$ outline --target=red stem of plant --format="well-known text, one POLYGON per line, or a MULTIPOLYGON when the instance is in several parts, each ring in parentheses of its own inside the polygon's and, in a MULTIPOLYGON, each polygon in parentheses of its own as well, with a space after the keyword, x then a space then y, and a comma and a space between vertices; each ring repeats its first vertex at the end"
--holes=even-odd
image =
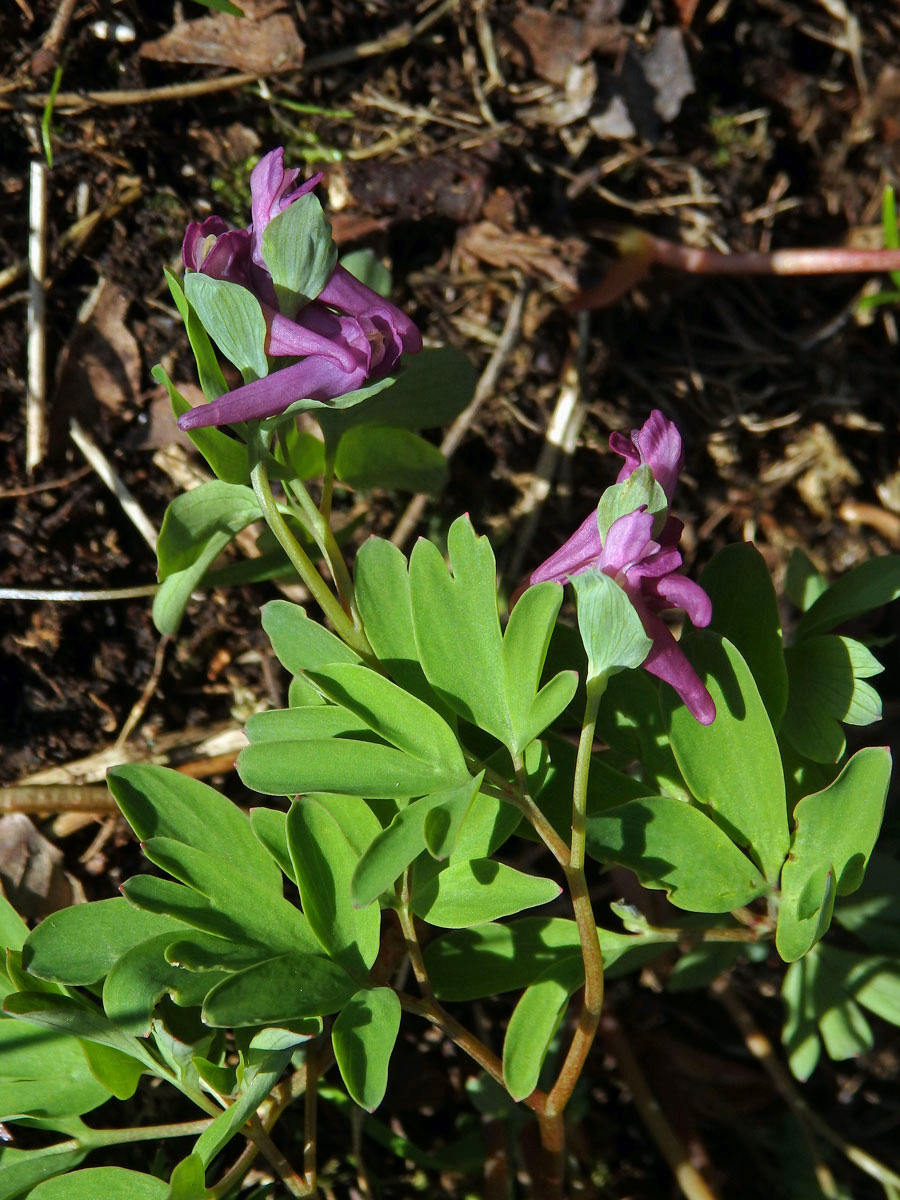
POLYGON ((892 249, 834 247, 781 249, 771 252, 722 253, 704 248, 690 247, 651 235, 639 230, 627 230, 616 241, 621 257, 600 284, 575 296, 569 306, 576 310, 602 307, 612 303, 643 278, 654 264, 696 275, 765 276, 797 276, 851 274, 877 274, 900 270, 900 250, 892 249))

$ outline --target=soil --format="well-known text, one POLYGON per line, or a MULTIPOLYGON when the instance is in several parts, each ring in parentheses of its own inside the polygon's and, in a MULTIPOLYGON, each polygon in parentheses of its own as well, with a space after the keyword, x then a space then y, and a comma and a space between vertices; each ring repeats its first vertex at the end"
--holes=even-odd
MULTIPOLYGON (((613 304, 580 316, 566 306, 576 289, 598 283, 616 257, 609 239, 630 226, 692 246, 735 251, 800 246, 881 245, 881 193, 900 173, 900 10, 876 0, 739 0, 598 0, 531 9, 520 0, 418 5, 371 0, 252 3, 241 35, 181 24, 211 17, 195 3, 78 1, 54 45, 51 24, 67 5, 46 0, 6 0, 0 20, 0 447, 0 588, 90 590, 151 586, 156 562, 149 545, 69 435, 73 419, 83 427, 156 529, 194 462, 149 371, 160 360, 180 385, 194 380, 185 338, 161 274, 177 261, 186 221, 212 213, 246 224, 248 165, 279 143, 288 161, 321 170, 341 249, 370 245, 392 270, 395 295, 433 343, 460 346, 482 372, 496 352, 515 297, 524 296, 521 323, 451 464, 446 492, 426 505, 415 529, 438 536, 462 510, 493 537, 507 588, 558 545, 615 475, 606 440, 658 407, 680 424, 686 444, 686 483, 678 499, 692 573, 726 542, 753 539, 779 580, 795 546, 830 575, 900 548, 900 415, 895 307, 859 308, 860 297, 893 284, 861 277, 712 280, 656 270, 613 304), (29 169, 43 160, 42 116, 54 159, 46 175, 46 457, 26 471, 27 277, 11 269, 28 255, 29 169), (535 472, 551 414, 578 371, 584 417, 576 447, 560 456, 545 499, 535 472), (257 83, 237 75, 261 70, 256 55, 275 66, 257 83), (58 64, 62 73, 51 113, 46 99, 58 64)), ((210 592, 192 603, 177 641, 161 652, 147 597, 77 602, 0 599, 0 682, 5 692, 0 783, 11 784, 110 747, 141 700, 125 745, 137 757, 170 746, 177 762, 200 760, 199 735, 233 724, 284 689, 256 620, 273 584, 210 592)), ((714 998, 660 995, 658 974, 616 982, 611 999, 663 1105, 721 1197, 802 1194, 788 1165, 803 1153, 798 1130, 714 998)), ((320 1121, 322 1174, 335 1195, 472 1194, 482 1188, 479 1131, 495 1148, 498 1122, 478 1117, 464 1093, 473 1065, 410 1026, 380 1120, 445 1160, 437 1166, 393 1156, 325 1101, 320 1121)), ((602 1044, 591 1062, 572 1148, 579 1196, 654 1197, 678 1193, 602 1044)), ((896 1169, 898 1031, 882 1025, 870 1056, 820 1067, 804 1093, 821 1117, 896 1169)), ((34 814, 77 890, 99 899, 137 868, 137 848, 115 819, 61 821, 57 811, 34 814)), ((777 1045, 779 971, 775 964, 736 977, 745 1001, 777 1045)), ((900 705, 897 643, 884 646, 886 724, 877 739, 892 742, 900 705)), ((367 528, 390 535, 410 497, 375 494, 367 528)), ((881 1194, 873 1181, 836 1159, 833 1170, 855 1198, 881 1194)), ((198 771, 239 800, 248 798, 220 758, 198 771)), ((474 1014, 493 1039, 509 1007, 499 1002, 474 1014)), ((897 630, 886 616, 874 632, 887 638, 897 630)), ((337 503, 349 511, 360 498, 342 492, 337 503)), ((892 808, 886 836, 900 832, 892 808)), ((527 1160, 530 1132, 517 1131, 527 1160)))

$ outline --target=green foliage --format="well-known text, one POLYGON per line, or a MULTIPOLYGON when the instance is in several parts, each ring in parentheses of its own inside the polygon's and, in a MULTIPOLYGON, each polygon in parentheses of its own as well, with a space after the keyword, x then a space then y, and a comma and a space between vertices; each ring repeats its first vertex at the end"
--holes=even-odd
POLYGON ((501 633, 496 594, 496 573, 493 553, 487 539, 476 537, 468 518, 460 518, 449 528, 448 543, 451 575, 434 544, 419 540, 410 559, 410 591, 413 626, 419 660, 431 686, 451 710, 505 744, 514 758, 569 704, 577 684, 573 674, 559 675, 537 690, 560 598, 560 588, 550 584, 542 595, 529 602, 524 614, 508 627, 506 639, 501 633))
POLYGON ((154 622, 160 633, 172 636, 176 634, 189 599, 217 558, 239 533, 262 516, 254 491, 245 486, 216 480, 204 484, 175 498, 166 510, 157 545, 158 571, 161 586, 154 600, 153 611, 154 622))
POLYGON ((711 627, 729 641, 742 656, 754 679, 773 727, 777 732, 787 704, 788 680, 777 599, 768 569, 762 556, 751 543, 727 546, 718 552, 703 571, 699 582, 713 602, 711 627))
POLYGON ((879 673, 884 669, 865 646, 851 638, 832 635, 821 635, 808 638, 785 651, 790 683, 790 692, 781 732, 800 754, 815 762, 831 764, 838 761, 846 751, 846 741, 840 722, 862 727, 881 719, 881 703, 877 691, 863 681, 879 673))
POLYGON ((268 222, 262 234, 262 254, 275 286, 280 313, 292 319, 301 307, 318 296, 329 280, 337 264, 337 250, 331 235, 331 229, 317 197, 311 192, 296 200, 268 222))
POLYGON ((349 429, 341 438, 335 461, 336 476, 342 481, 359 490, 377 487, 416 493, 438 493, 444 486, 447 476, 447 461, 436 447, 410 430, 398 427, 367 424, 349 429))
POLYGON ((587 681, 602 680, 625 669, 638 667, 644 662, 652 647, 652 642, 645 632, 640 618, 627 594, 613 579, 598 569, 590 569, 573 578, 572 584, 576 594, 578 625, 588 658, 587 681))
POLYGON ((776 942, 781 957, 790 963, 806 954, 829 928, 835 897, 850 894, 858 889, 881 827, 891 768, 891 756, 886 749, 872 747, 860 751, 850 759, 836 780, 828 787, 799 801, 794 810, 791 850, 783 869, 776 942))
POLYGON ((701 632, 682 638, 682 648, 715 701, 717 717, 710 727, 698 724, 669 688, 660 693, 675 758, 692 795, 707 808, 711 817, 739 846, 746 846, 770 883, 775 884, 789 846, 785 790, 780 753, 768 715, 751 672, 735 646, 714 632, 701 632))
POLYGON ((391 988, 381 987, 358 991, 343 1008, 332 1027, 332 1040, 336 1061, 348 1091, 357 1104, 372 1113, 382 1101, 387 1086, 389 1062, 400 1026, 401 1012, 399 999, 391 988))
POLYGON ((161 1180, 146 1174, 117 1167, 100 1167, 83 1169, 40 1183, 29 1195, 30 1200, 96 1200, 101 1197, 105 1200, 166 1200, 169 1195, 169 1187, 161 1180))
POLYGON ((264 377, 269 373, 265 351, 267 332, 266 323, 259 302, 249 290, 238 284, 214 278, 199 272, 188 272, 184 279, 184 292, 189 303, 198 316, 204 328, 228 360, 241 371, 245 382, 264 377))

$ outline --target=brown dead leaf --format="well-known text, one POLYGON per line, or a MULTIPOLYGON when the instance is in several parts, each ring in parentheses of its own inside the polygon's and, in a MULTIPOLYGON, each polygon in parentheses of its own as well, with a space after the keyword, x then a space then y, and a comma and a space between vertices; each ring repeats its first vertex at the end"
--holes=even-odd
POLYGON ((130 300, 116 285, 104 279, 90 318, 78 334, 67 359, 59 387, 77 412, 80 399, 97 400, 113 411, 136 400, 141 386, 141 359, 138 342, 124 323, 130 300))
POLYGON ((248 2, 241 4, 246 16, 239 18, 224 13, 180 22, 160 38, 142 45, 140 51, 142 57, 168 62, 214 65, 262 75, 273 69, 302 65, 305 47, 290 16, 277 10, 284 6, 280 3, 248 2))
POLYGON ((531 276, 543 276, 569 290, 577 288, 577 264, 586 249, 579 239, 559 240, 547 235, 504 231, 491 221, 483 221, 463 229, 456 244, 462 253, 502 269, 514 267, 531 276))
POLYGON ((537 75, 553 84, 564 85, 571 67, 585 63, 596 50, 602 49, 610 53, 617 53, 622 39, 621 27, 617 21, 596 16, 580 19, 528 6, 518 13, 512 22, 511 31, 526 50, 537 75))
POLYGON ((35 920, 85 899, 80 883, 63 870, 63 854, 37 828, 24 813, 11 813, 0 818, 0 889, 25 919, 35 920))

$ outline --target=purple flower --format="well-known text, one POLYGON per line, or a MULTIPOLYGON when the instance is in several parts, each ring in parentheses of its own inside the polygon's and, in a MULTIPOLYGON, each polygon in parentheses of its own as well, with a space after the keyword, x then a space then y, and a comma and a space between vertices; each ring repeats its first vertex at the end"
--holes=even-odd
MULTIPOLYGON (((673 686, 699 723, 709 725, 715 718, 714 701, 658 613, 667 609, 682 609, 697 627, 707 626, 711 618, 711 601, 695 582, 675 573, 683 561, 677 546, 684 525, 669 516, 661 533, 653 538, 654 517, 644 507, 615 519, 603 541, 594 510, 569 539, 528 577, 530 586, 550 579, 562 583, 591 568, 601 569, 625 590, 653 645, 642 665, 647 671, 673 686)), ((676 426, 655 410, 640 430, 633 431, 630 440, 615 432, 610 439, 610 447, 626 459, 616 482, 622 483, 640 466, 648 465, 670 500, 675 488, 682 461, 682 442, 676 426)))
POLYGON ((231 229, 220 217, 212 216, 188 226, 182 250, 185 267, 245 288, 257 298, 267 325, 266 355, 301 360, 273 370, 265 377, 235 389, 207 405, 201 405, 180 417, 178 424, 184 430, 274 416, 300 398, 326 402, 383 377, 395 368, 402 354, 418 353, 422 346, 421 335, 412 321, 398 308, 355 279, 338 265, 318 296, 291 318, 280 312, 274 283, 264 261, 262 237, 269 222, 318 184, 320 174, 295 187, 299 169, 284 170, 282 147, 263 157, 250 175, 252 224, 246 229, 231 229))

